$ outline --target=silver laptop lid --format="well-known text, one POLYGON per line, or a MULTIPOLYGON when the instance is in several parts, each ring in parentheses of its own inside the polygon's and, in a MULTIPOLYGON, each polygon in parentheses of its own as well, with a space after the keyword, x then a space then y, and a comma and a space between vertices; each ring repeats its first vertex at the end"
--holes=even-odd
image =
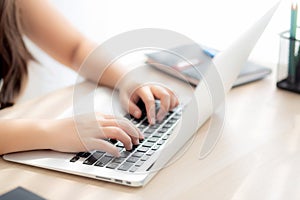
POLYGON ((220 135, 223 124, 222 115, 221 117, 213 113, 218 109, 218 113, 224 114, 224 105, 225 95, 231 88, 247 58, 265 29, 279 5, 279 1, 271 9, 234 42, 225 50, 214 58, 212 64, 204 74, 205 81, 201 81, 198 85, 191 100, 182 112, 182 121, 176 128, 175 132, 176 137, 162 150, 155 164, 151 170, 156 171, 162 168, 169 160, 192 136, 197 130, 212 115, 211 126, 211 131, 209 131, 200 151, 200 158, 206 157, 215 145, 220 135))

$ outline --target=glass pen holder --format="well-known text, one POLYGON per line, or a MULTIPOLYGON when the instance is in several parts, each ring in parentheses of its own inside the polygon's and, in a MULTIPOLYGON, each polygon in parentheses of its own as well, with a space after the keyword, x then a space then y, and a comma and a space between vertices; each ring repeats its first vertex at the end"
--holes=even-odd
MULTIPOLYGON (((299 36, 294 39, 290 37, 290 31, 286 31, 280 34, 280 40, 279 59, 277 69, 277 87, 281 89, 287 90, 293 92, 300 93, 300 40, 299 36)), ((296 31, 300 33, 300 28, 298 27, 296 31)))

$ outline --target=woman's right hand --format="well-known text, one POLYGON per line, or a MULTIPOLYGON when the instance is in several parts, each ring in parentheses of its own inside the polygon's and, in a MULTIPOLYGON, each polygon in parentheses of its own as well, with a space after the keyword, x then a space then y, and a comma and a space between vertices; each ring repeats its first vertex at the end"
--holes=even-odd
POLYGON ((65 152, 75 152, 96 150, 100 150, 105 151, 115 156, 119 156, 120 154, 117 148, 105 139, 114 139, 118 140, 123 143, 125 148, 128 150, 132 150, 132 145, 136 145, 139 143, 139 139, 143 139, 143 135, 141 133, 128 119, 115 117, 111 115, 105 115, 97 113, 96 115, 88 115, 88 114, 76 116, 72 118, 68 118, 50 121, 46 121, 45 130, 49 133, 51 139, 50 143, 51 149, 58 151, 65 152))

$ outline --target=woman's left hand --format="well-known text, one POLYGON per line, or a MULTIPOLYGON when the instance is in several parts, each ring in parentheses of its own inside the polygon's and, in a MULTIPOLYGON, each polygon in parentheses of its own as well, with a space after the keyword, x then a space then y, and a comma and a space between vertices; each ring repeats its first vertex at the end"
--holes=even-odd
POLYGON ((120 89, 120 95, 123 105, 128 113, 129 113, 137 119, 141 117, 142 113, 141 109, 137 106, 137 102, 141 99, 144 102, 146 109, 148 121, 151 124, 155 124, 156 121, 162 121, 167 113, 171 110, 178 106, 179 102, 177 97, 172 90, 166 87, 159 84, 155 84, 151 83, 152 84, 146 84, 140 85, 136 87, 125 87, 120 89), (159 112, 155 113, 155 99, 160 100, 160 107, 159 112))

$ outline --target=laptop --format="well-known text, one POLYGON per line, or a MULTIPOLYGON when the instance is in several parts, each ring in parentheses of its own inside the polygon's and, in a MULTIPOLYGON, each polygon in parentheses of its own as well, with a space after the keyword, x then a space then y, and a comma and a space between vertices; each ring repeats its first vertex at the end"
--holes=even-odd
MULTIPOLYGON (((193 97, 188 103, 180 106, 169 113, 163 122, 150 126, 147 122, 146 116, 140 119, 135 119, 128 115, 125 116, 135 124, 145 135, 145 140, 143 141, 131 151, 126 151, 121 142, 114 140, 109 140, 121 151, 121 157, 116 158, 102 151, 82 152, 72 154, 68 153, 63 153, 47 150, 32 151, 7 154, 3 156, 5 160, 58 171, 101 180, 134 187, 144 186, 176 155, 202 125, 212 116, 214 112, 224 101, 225 95, 232 87, 242 67, 254 46, 272 17, 279 4, 278 2, 274 7, 267 12, 264 16, 230 46, 225 50, 213 58, 211 63, 213 66, 208 67, 203 78, 207 81, 201 81, 195 89, 193 97), (210 83, 219 80, 221 91, 213 93, 215 85, 210 83), (207 82, 210 87, 211 91, 207 90, 207 82), (215 101, 210 100, 213 94, 215 101)), ((208 147, 204 143, 204 148, 208 147)), ((159 107, 159 102, 156 106, 159 107)), ((207 150, 203 155, 208 152, 207 150)))

